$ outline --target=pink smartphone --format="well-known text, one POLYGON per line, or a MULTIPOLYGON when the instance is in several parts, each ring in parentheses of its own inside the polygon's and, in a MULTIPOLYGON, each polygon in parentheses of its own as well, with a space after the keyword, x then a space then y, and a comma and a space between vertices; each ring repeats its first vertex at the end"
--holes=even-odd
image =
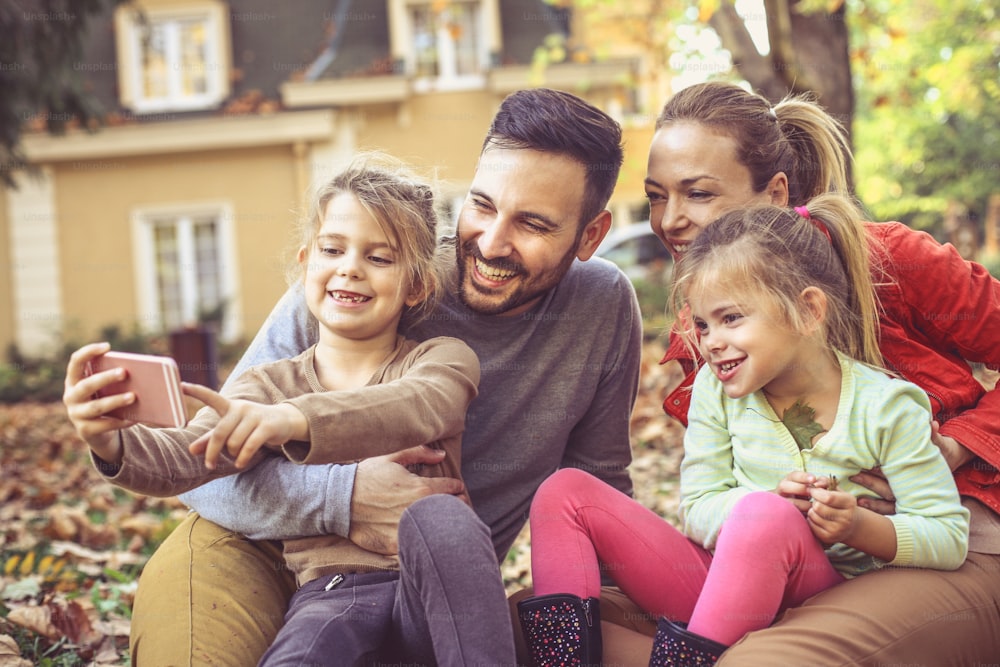
POLYGON ((137 399, 133 404, 107 414, 123 419, 161 427, 181 427, 188 423, 181 390, 179 369, 175 360, 170 357, 110 351, 88 363, 85 373, 89 375, 114 368, 124 368, 128 374, 124 380, 109 385, 98 393, 99 397, 133 391, 137 399))

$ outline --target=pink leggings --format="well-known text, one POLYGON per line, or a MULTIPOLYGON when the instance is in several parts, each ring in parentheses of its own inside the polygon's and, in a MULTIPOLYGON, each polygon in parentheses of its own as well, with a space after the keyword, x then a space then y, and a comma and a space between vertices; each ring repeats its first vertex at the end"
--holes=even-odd
POLYGON ((769 626, 778 612, 842 581, 800 512, 787 500, 771 492, 748 493, 732 510, 717 541, 714 556, 650 510, 596 478, 577 469, 560 469, 541 485, 533 501, 530 513, 532 576, 535 594, 569 593, 582 597, 599 597, 602 572, 608 575, 645 612, 687 622, 690 631, 729 646, 748 632, 769 626))

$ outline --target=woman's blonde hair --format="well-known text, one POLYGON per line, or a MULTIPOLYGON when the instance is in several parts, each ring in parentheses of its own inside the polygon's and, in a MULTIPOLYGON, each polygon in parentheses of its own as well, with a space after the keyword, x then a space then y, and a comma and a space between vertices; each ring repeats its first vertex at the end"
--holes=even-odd
MULTIPOLYGON (((330 201, 340 194, 351 194, 376 221, 389 240, 408 279, 402 287, 407 294, 417 294, 421 299, 418 304, 404 309, 401 328, 411 326, 426 317, 434 309, 441 292, 446 259, 438 248, 438 217, 433 189, 429 183, 417 177, 412 169, 399 160, 383 153, 369 152, 358 156, 342 171, 320 186, 312 196, 309 211, 300 219, 298 235, 300 246, 312 251, 330 201)), ((294 283, 302 279, 303 266, 297 262, 289 270, 289 280, 294 283)))
MULTIPOLYGON (((737 299, 756 300, 762 296, 792 330, 804 331, 807 323, 800 296, 807 287, 817 287, 827 297, 827 310, 822 332, 826 346, 862 362, 878 367, 883 366, 878 344, 878 308, 869 265, 869 244, 857 205, 849 198, 835 194, 823 194, 796 210, 772 206, 756 206, 729 211, 703 229, 679 261, 675 271, 671 303, 679 311, 690 296, 708 288, 725 290, 737 299)), ((686 338, 694 346, 695 334, 689 322, 681 325, 686 338)))

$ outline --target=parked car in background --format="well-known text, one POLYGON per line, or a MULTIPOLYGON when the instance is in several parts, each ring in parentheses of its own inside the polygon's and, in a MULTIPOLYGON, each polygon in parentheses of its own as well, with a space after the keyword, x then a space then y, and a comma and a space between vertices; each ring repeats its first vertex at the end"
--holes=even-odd
POLYGON ((673 260, 668 251, 654 234, 647 221, 613 229, 609 232, 595 254, 618 265, 630 279, 634 287, 642 315, 645 339, 652 340, 661 337, 668 330, 673 318, 668 309, 673 267, 673 260))
POLYGON ((669 282, 673 262, 670 253, 652 231, 648 222, 640 222, 611 230, 596 251, 596 255, 615 263, 633 280, 639 279, 669 282))

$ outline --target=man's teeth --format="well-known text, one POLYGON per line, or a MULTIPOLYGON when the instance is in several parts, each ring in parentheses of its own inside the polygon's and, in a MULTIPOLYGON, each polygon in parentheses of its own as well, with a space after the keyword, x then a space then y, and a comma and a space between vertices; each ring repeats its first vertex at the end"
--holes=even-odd
POLYGON ((508 279, 513 277, 517 274, 515 271, 505 270, 494 268, 490 266, 481 260, 476 259, 476 267, 478 272, 485 277, 490 279, 499 281, 508 279))

